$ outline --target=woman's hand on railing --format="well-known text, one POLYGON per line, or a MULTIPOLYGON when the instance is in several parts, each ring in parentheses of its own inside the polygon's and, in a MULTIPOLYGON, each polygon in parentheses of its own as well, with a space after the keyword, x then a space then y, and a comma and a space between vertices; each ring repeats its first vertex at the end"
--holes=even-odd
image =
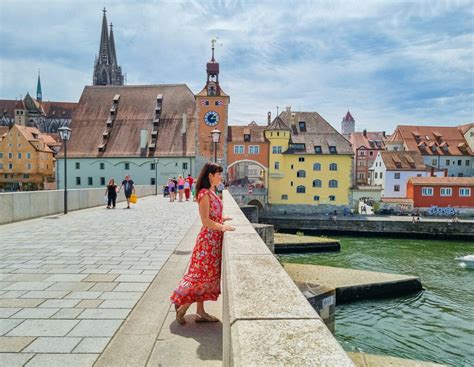
POLYGON ((231 231, 235 231, 235 227, 229 226, 230 225, 223 224, 221 228, 221 231, 224 232, 231 231))
POLYGON ((228 216, 223 216, 222 219, 223 222, 232 220, 232 218, 228 216))

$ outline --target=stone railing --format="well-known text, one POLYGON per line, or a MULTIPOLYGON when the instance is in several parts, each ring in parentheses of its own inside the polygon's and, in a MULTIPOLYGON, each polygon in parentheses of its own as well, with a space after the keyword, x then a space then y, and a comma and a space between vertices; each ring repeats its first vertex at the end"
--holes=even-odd
MULTIPOLYGON (((0 224, 4 224, 24 220, 45 216, 63 213, 64 205, 64 190, 44 190, 42 191, 32 191, 5 193, 0 193, 0 224)), ((89 189, 72 189, 68 190, 68 211, 70 211, 104 205, 104 198, 105 188, 93 188, 89 189)), ((136 186, 137 197, 141 197, 153 195, 155 191, 155 186, 147 185, 136 186)), ((117 202, 126 201, 122 191, 117 198, 117 202)))
POLYGON ((253 366, 257 365, 274 366, 355 366, 314 310, 248 221, 229 192, 224 191, 224 214, 233 217, 232 223, 236 228, 236 232, 228 232, 224 234, 223 254, 223 366, 253 366))

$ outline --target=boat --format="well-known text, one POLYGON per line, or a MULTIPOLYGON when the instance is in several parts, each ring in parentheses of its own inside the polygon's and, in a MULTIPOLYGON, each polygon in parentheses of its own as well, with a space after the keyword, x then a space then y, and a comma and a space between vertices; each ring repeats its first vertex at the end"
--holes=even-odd
POLYGON ((474 255, 467 255, 465 256, 456 258, 456 260, 457 260, 466 267, 470 268, 474 268, 474 255))

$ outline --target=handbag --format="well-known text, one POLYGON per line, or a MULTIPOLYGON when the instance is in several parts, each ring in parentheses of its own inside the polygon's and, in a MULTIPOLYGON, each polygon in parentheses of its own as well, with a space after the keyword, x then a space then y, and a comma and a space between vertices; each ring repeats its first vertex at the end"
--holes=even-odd
POLYGON ((137 202, 137 196, 136 194, 132 194, 130 197, 130 202, 134 204, 138 203, 137 202))

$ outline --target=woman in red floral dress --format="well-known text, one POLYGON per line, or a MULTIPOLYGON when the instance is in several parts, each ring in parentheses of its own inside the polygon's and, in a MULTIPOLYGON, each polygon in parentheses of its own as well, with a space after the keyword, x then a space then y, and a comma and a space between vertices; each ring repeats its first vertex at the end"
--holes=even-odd
POLYGON ((222 182, 222 167, 215 163, 206 163, 199 176, 196 186, 197 198, 201 220, 203 225, 197 238, 188 269, 186 273, 174 291, 170 299, 174 303, 176 311, 176 319, 181 325, 186 322, 184 316, 192 303, 197 302, 197 317, 196 322, 215 322, 220 320, 204 311, 204 301, 212 300, 216 301, 220 293, 220 284, 223 232, 236 230, 223 222, 232 218, 222 216, 222 202, 215 193, 215 187, 222 182))

